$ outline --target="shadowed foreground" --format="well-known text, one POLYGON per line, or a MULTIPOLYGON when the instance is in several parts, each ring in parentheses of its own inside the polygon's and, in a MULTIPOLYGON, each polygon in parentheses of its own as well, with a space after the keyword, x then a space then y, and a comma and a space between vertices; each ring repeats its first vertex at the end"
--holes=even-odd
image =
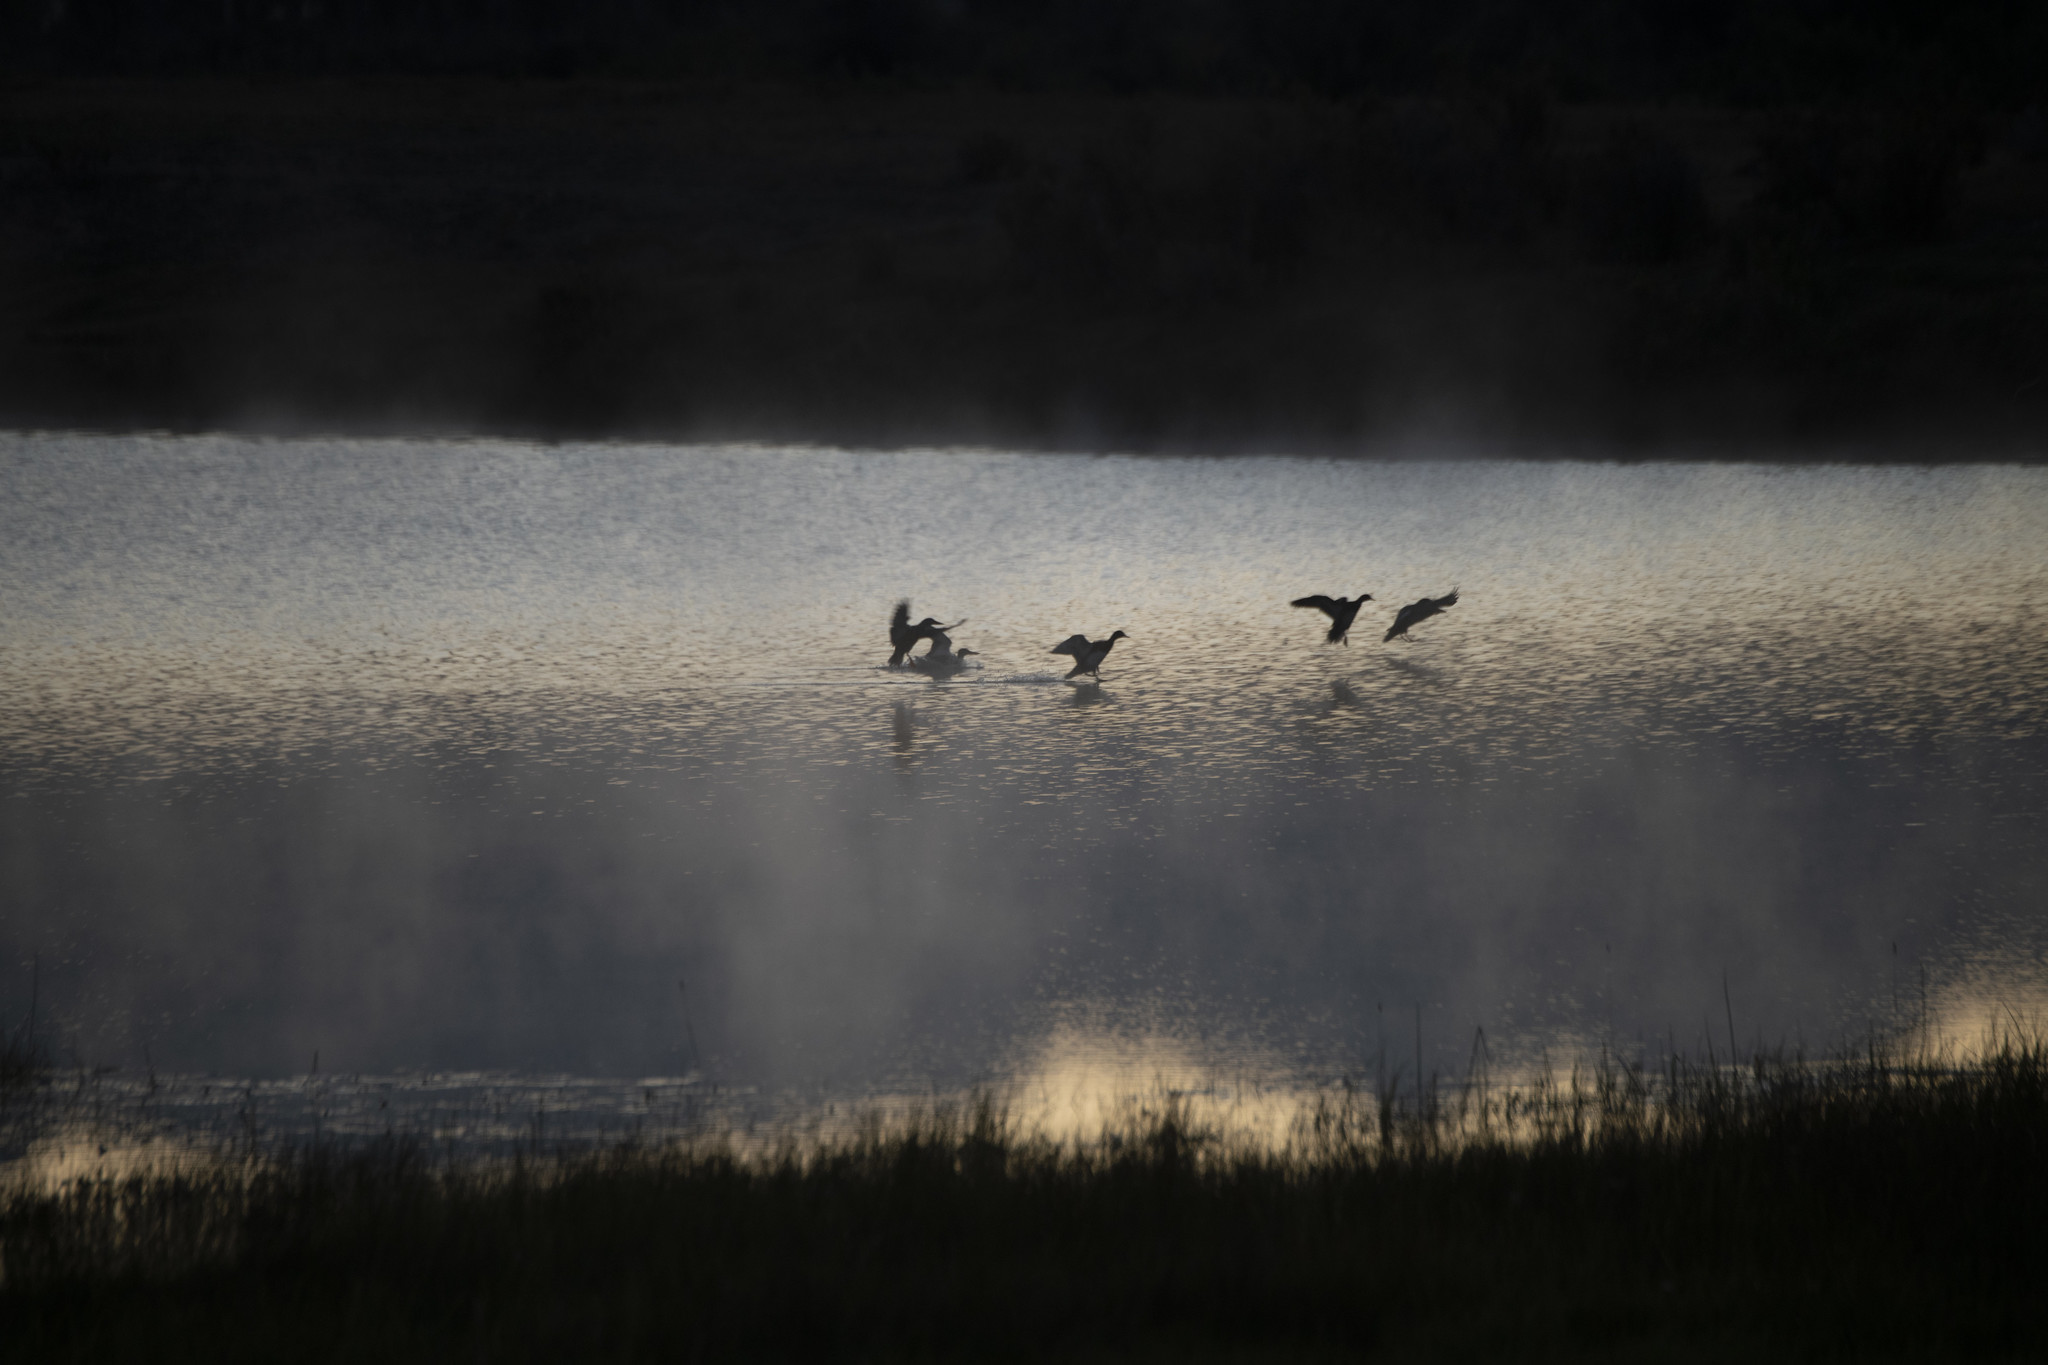
POLYGON ((1180 1098, 1133 1112, 1122 1131, 1078 1148, 1019 1135, 990 1104, 753 1157, 720 1140, 450 1168, 407 1143, 228 1165, 205 1177, 81 1185, 53 1197, 16 1196, 5 1209, 0 1331, 28 1359, 1039 1358, 1043 1357, 1724 1359, 1731 1348, 1771 1358, 2036 1359, 2048 1333, 2042 1296, 2048 1050, 2008 1043, 1967 1068, 1895 1064, 1878 1054, 1824 1068, 1761 1060, 1741 1071, 1673 1065, 1650 1086, 1638 1072, 1426 1105, 1419 1116, 1344 1094, 1325 1097, 1282 1152, 1235 1149, 1180 1098))

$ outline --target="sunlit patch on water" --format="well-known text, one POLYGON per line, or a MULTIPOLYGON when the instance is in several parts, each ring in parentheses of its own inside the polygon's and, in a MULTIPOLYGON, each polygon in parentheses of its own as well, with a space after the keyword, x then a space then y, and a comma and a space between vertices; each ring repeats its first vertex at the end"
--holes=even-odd
POLYGON ((1036 1043, 1000 1091, 1008 1117, 1022 1131, 1066 1143, 1096 1142, 1105 1134, 1135 1131, 1169 1104, 1191 1124, 1234 1141, 1269 1146, 1280 1144, 1299 1117, 1308 1091, 1281 1067, 1260 1064, 1271 1059, 1239 1056, 1230 1072, 1223 1072, 1180 1039, 1161 1035, 1092 1030, 1080 1023, 1064 1023, 1036 1043))
POLYGON ((119 1123, 111 1126, 69 1121, 52 1131, 38 1135, 20 1152, 0 1161, 0 1200, 57 1196, 85 1184, 171 1179, 213 1168, 220 1156, 214 1144, 135 1135, 119 1123))

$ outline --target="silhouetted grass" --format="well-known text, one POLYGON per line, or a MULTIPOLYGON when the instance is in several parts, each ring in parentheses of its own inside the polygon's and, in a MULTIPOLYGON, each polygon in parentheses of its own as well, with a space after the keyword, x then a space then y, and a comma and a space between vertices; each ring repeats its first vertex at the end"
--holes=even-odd
MULTIPOLYGON (((38 1033, 37 988, 32 984, 30 1010, 26 1019, 17 1027, 0 1032, 0 1109, 7 1107, 13 1100, 30 1092, 46 1078, 51 1068, 47 1038, 38 1033)), ((34 972, 34 979, 39 980, 39 961, 34 972)))
POLYGON ((22 1031, 0 1035, 0 1091, 13 1092, 31 1087, 48 1071, 49 1063, 46 1050, 32 1034, 22 1031))
POLYGON ((1171 1094, 1090 1143, 1059 1143, 1019 1131, 989 1100, 764 1150, 712 1138, 485 1164, 446 1163, 405 1142, 218 1165, 204 1174, 82 1185, 5 1206, 0 1333, 24 1359, 699 1359, 1165 1357, 1703 1359, 1737 1350, 1765 1358, 2036 1359, 2048 1336, 2042 1215, 2048 1200, 2048 1054, 2039 1041, 2006 1041, 1965 1067, 1870 1053, 1820 1066, 1763 1057, 1740 1069, 1671 1062, 1658 1076, 1621 1068, 1503 1091, 1468 1089, 1404 1108, 1350 1091, 1321 1095, 1279 1148, 1240 1144, 1171 1094))

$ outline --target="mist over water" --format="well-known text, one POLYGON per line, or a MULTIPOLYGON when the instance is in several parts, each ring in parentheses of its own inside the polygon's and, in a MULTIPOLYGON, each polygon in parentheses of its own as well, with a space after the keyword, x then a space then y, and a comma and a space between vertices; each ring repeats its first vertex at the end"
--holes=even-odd
POLYGON ((12 436, 0 448, 0 1003, 18 1020, 40 957, 39 1007, 69 1059, 236 1075, 419 1068, 676 1076, 844 1092, 1011 1077, 1095 1037, 1189 1065, 1292 1080, 1374 1069, 1384 1054, 1460 1073, 1481 1027, 1495 1058, 1706 1039, 1825 1044, 1926 1011, 1956 1034, 2048 998, 2048 766, 2047 471, 2036 468, 1090 459, 986 453, 12 436), (882 669, 890 606, 947 619, 982 666, 948 682, 882 669), (1096 687, 1064 683, 1055 640, 1125 630, 1096 687), (1374 593, 1343 648, 1293 596, 1374 593), (1401 643, 1379 639, 1398 605, 1458 587, 1461 602, 1401 643))

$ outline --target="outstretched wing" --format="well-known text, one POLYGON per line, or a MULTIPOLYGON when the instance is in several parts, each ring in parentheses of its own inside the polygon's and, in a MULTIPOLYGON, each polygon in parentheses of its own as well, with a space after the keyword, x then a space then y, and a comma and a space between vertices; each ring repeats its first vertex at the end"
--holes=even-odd
POLYGON ((1330 614, 1334 617, 1339 610, 1339 602, 1326 595, 1317 594, 1293 600, 1290 605, 1299 608, 1314 608, 1330 614))
POLYGON ((1439 610, 1457 605, 1459 598, 1458 588, 1454 588, 1448 595, 1434 599, 1434 604, 1439 610))
POLYGON ((1051 649, 1051 653, 1068 655, 1079 658, 1084 656, 1090 643, 1083 634, 1075 634, 1051 649))
POLYGON ((909 624, 910 601, 904 598, 896 606, 892 614, 889 634, 893 649, 889 662, 892 667, 902 663, 908 651, 919 637, 909 624))

